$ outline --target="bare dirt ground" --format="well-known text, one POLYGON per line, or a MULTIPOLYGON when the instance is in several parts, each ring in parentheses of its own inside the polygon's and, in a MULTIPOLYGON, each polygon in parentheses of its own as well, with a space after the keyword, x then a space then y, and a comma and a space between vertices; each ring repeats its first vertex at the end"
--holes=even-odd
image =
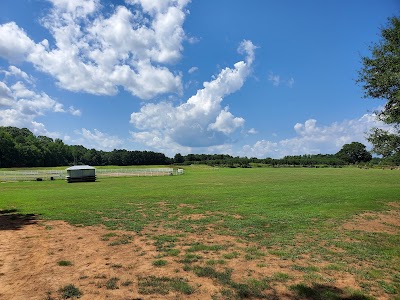
POLYGON ((400 222, 399 211, 389 211, 382 213, 378 214, 374 213, 364 213, 358 216, 350 222, 343 224, 343 228, 349 230, 358 230, 360 231, 371 232, 393 234, 399 234, 400 222))
MULTIPOLYGON (((229 294, 226 288, 213 278, 200 277, 191 270, 185 270, 183 260, 189 248, 196 243, 204 245, 228 245, 217 251, 208 250, 193 252, 191 259, 200 259, 203 264, 212 261, 209 265, 218 270, 231 268, 233 282, 247 282, 251 278, 275 278, 265 292, 269 299, 297 299, 288 286, 304 281, 304 273, 292 266, 309 266, 307 256, 294 260, 284 260, 276 255, 269 254, 266 249, 262 249, 233 237, 214 234, 212 228, 201 234, 186 234, 174 244, 175 255, 163 255, 155 243, 155 236, 172 236, 180 233, 155 227, 147 229, 140 233, 108 230, 102 226, 88 227, 79 227, 70 225, 62 221, 48 221, 36 220, 34 216, 10 214, 2 214, 0 218, 0 300, 47 300, 64 299, 59 289, 73 283, 82 293, 81 299, 116 299, 120 300, 137 299, 229 299, 229 294), (164 294, 142 286, 143 278, 179 278, 194 289, 186 294, 167 285, 164 294), (255 249, 255 259, 245 258, 246 249, 255 249), (155 266, 155 260, 165 260, 165 265, 155 266), (257 256, 258 250, 268 254, 257 256)), ((364 230, 394 234, 399 234, 400 224, 399 211, 382 213, 367 213, 343 225, 344 230, 364 230)), ((360 289, 353 274, 342 272, 335 272, 328 288, 341 291, 347 288, 360 289)), ((313 262, 313 266, 323 269, 327 262, 313 262)), ((380 299, 390 299, 384 295, 373 295, 380 299)), ((192 215, 193 219, 201 218, 201 215, 192 215)))

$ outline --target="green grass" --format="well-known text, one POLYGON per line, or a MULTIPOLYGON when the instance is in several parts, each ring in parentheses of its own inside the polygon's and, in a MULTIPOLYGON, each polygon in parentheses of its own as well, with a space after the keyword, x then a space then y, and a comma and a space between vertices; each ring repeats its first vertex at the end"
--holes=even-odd
MULTIPOLYGON (((133 237, 128 235, 124 235, 122 236, 116 240, 113 241, 108 244, 110 246, 116 246, 128 244, 131 242, 132 238, 133 237)), ((106 239, 102 239, 104 240, 108 240, 107 237, 106 239)))
POLYGON ((58 261, 57 264, 60 266, 71 266, 74 264, 70 261, 66 260, 60 260, 62 261, 58 261))
POLYGON ((134 283, 132 281, 128 280, 123 282, 122 281, 121 286, 122 286, 126 287, 131 285, 134 283))
POLYGON ((213 244, 214 245, 207 245, 200 243, 195 243, 186 251, 191 252, 200 252, 217 251, 222 250, 227 248, 226 246, 213 244))
POLYGON ((117 236, 117 234, 112 232, 110 233, 104 234, 101 238, 102 241, 109 241, 111 237, 113 237, 117 236))
POLYGON ((168 262, 166 260, 158 259, 160 260, 156 260, 152 262, 152 265, 156 267, 159 267, 166 266, 168 262))
POLYGON ((253 246, 254 247, 249 247, 245 249, 246 254, 245 255, 245 259, 248 260, 252 260, 260 258, 266 255, 265 254, 265 253, 259 249, 253 246))
POLYGON ((184 294, 189 295, 194 292, 194 288, 187 283, 187 280, 177 277, 169 278, 171 277, 165 277, 148 276, 144 277, 138 277, 138 283, 139 293, 147 295, 156 294, 167 295, 171 290, 173 291, 180 292, 184 294))
POLYGON ((207 261, 206 260, 206 264, 211 266, 218 265, 225 265, 226 263, 226 261, 221 259, 216 260, 212 259, 207 261))
POLYGON ((233 281, 231 277, 232 273, 232 269, 225 268, 224 271, 219 271, 214 268, 210 266, 203 267, 199 266, 194 266, 193 270, 196 275, 200 277, 206 277, 211 279, 215 281, 220 284, 230 288, 234 290, 236 294, 239 299, 255 297, 264 298, 263 291, 269 287, 267 281, 261 281, 256 279, 250 278, 244 283, 240 283, 233 281))
POLYGON ((61 295, 62 299, 78 298, 82 295, 82 293, 78 288, 71 284, 65 286, 64 287, 59 289, 60 297, 61 295))
POLYGON ((290 287, 291 290, 294 291, 297 296, 302 299, 328 300, 340 300, 344 299, 353 300, 374 300, 375 298, 369 296, 359 291, 350 291, 352 290, 347 291, 336 288, 329 286, 319 284, 315 284, 311 286, 308 286, 304 284, 297 284, 290 287))
POLYGON ((293 265, 291 268, 294 270, 305 272, 315 272, 319 271, 319 268, 315 266, 305 266, 293 265))
POLYGON ((269 278, 267 279, 271 281, 282 282, 286 282, 291 279, 291 276, 288 274, 280 272, 276 272, 269 278))
POLYGON ((106 289, 111 290, 119 289, 118 284, 119 278, 115 277, 110 278, 105 284, 106 288, 106 289))
MULTIPOLYGON (((38 218, 49 220, 64 220, 73 224, 88 225, 102 224, 111 230, 120 229, 141 232, 143 228, 163 228, 174 230, 174 234, 155 234, 149 237, 161 256, 176 256, 186 269, 199 274, 203 274, 218 281, 229 280, 228 289, 233 287, 230 280, 222 278, 231 274, 198 265, 208 263, 199 254, 210 253, 214 262, 223 259, 231 261, 236 259, 255 260, 260 265, 270 256, 282 260, 293 261, 292 272, 302 272, 308 281, 326 281, 327 275, 343 272, 348 272, 360 279, 362 284, 389 295, 399 295, 398 280, 400 249, 400 235, 342 230, 341 224, 365 212, 376 212, 399 208, 386 205, 390 202, 399 202, 400 170, 389 170, 346 168, 282 168, 220 169, 216 171, 204 166, 188 166, 183 176, 112 178, 100 179, 96 182, 69 184, 63 181, 23 182, 0 183, 0 215, 15 215, 16 220, 27 221, 23 217, 33 214, 38 218), (189 244, 182 245, 189 234, 203 233, 211 226, 213 234, 227 235, 250 244, 245 248, 239 249, 224 243, 207 243, 190 240, 189 244), (309 259, 309 266, 296 261, 305 258, 309 259), (184 246, 182 255, 176 248, 177 244, 184 246), (324 267, 317 265, 320 260, 326 263, 324 267)), ((131 243, 132 236, 118 236, 112 232, 101 237, 111 247, 131 243)), ((299 285, 293 291, 299 294, 332 292, 299 285)), ((277 276, 276 281, 287 280, 277 276)), ((242 290, 246 293, 246 287, 240 286, 242 290)))
POLYGON ((232 252, 223 254, 223 257, 226 259, 233 259, 238 257, 241 255, 237 252, 236 251, 232 252))
POLYGON ((260 233, 260 227, 272 233, 282 230, 289 233, 298 232, 310 227, 309 220, 313 219, 314 227, 322 222, 339 218, 346 218, 362 211, 382 209, 382 204, 391 201, 399 201, 398 195, 400 172, 385 170, 362 170, 354 168, 336 169, 275 169, 271 168, 243 169, 221 169, 217 172, 199 168, 192 171, 188 170, 184 176, 116 178, 104 179, 91 183, 67 184, 63 181, 36 183, 32 182, 5 183, 1 184, 2 196, 1 209, 17 208, 21 213, 35 213, 46 219, 63 219, 76 224, 92 225, 102 223, 111 228, 139 229, 151 222, 164 220, 175 223, 186 223, 170 213, 180 213, 184 214, 209 212, 214 213, 216 218, 225 220, 220 230, 236 231, 236 234, 260 233), (225 212, 229 215, 239 214, 244 217, 240 219, 225 217, 218 212, 225 212), (176 206, 182 203, 194 205, 183 209, 176 206), (138 213, 138 204, 146 213, 146 217, 138 213), (161 207, 158 202, 164 202, 168 205, 161 207))
POLYGON ((186 226, 188 222, 173 214, 179 213, 183 215, 208 212, 214 214, 211 221, 224 220, 223 224, 217 226, 219 230, 243 236, 251 235, 257 237, 266 231, 276 237, 280 237, 286 234, 291 237, 295 234, 311 227, 317 227, 328 221, 347 218, 362 211, 382 209, 385 202, 398 201, 398 195, 400 172, 385 170, 362 170, 354 168, 334 169, 275 169, 271 168, 243 169, 221 169, 217 172, 201 168, 189 169, 184 176, 116 178, 104 179, 91 183, 67 184, 63 181, 37 183, 33 182, 1 183, 2 196, 1 209, 15 208, 22 213, 35 213, 46 219, 62 219, 72 223, 88 225, 103 224, 111 228, 120 228, 140 231, 144 226, 157 221, 163 221, 168 224, 186 226), (240 214, 243 219, 235 219, 228 216, 240 214), (178 208, 181 203, 190 204, 190 207, 178 208), (147 215, 144 216, 138 212, 138 205, 147 215), (159 202, 167 204, 160 207, 159 202))
POLYGON ((202 256, 196 254, 190 253, 186 253, 183 258, 180 262, 186 264, 191 264, 197 262, 202 259, 202 256))
POLYGON ((174 251, 173 247, 175 247, 175 243, 180 240, 179 239, 177 236, 161 235, 159 236, 154 236, 153 239, 155 239, 154 246, 156 246, 157 251, 165 252, 169 253, 173 253, 174 251))
POLYGON ((214 268, 209 266, 204 267, 198 266, 194 266, 193 270, 196 275, 200 277, 205 277, 213 279, 219 283, 222 284, 227 285, 231 285, 232 283, 231 277, 232 271, 231 269, 227 269, 227 268, 223 271, 219 271, 214 268))

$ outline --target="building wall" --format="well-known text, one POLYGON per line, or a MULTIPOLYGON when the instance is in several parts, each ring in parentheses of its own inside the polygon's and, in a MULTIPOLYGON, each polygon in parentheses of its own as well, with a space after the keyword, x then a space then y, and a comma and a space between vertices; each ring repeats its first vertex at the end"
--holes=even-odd
POLYGON ((72 178, 79 178, 89 176, 95 176, 95 170, 93 169, 83 170, 79 170, 80 169, 76 170, 68 170, 67 172, 71 179, 72 178))

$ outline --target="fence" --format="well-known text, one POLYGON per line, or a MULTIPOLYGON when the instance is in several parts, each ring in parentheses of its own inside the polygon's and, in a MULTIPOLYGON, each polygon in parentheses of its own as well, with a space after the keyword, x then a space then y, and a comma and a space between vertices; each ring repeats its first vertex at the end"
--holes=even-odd
POLYGON ((66 174, 67 174, 65 170, 20 170, 16 171, 0 171, 0 181, 21 181, 44 180, 48 180, 65 179, 66 174))
POLYGON ((96 169, 96 174, 97 178, 106 177, 131 177, 137 176, 135 177, 144 176, 159 176, 178 175, 176 170, 172 168, 152 168, 146 169, 126 168, 123 168, 119 169, 96 169))
MULTIPOLYGON (((145 169, 131 168, 123 168, 119 169, 96 169, 96 178, 119 177, 131 177, 154 176, 164 176, 181 175, 184 173, 183 169, 163 168, 149 168, 145 169)), ((0 182, 15 181, 31 181, 54 180, 65 179, 67 174, 66 170, 19 170, 17 171, 0 171, 0 182)))

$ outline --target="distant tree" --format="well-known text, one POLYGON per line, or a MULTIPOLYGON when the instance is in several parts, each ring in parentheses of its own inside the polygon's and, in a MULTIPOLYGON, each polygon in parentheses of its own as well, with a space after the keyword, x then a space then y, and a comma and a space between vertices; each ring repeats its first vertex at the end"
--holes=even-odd
POLYGON ((72 158, 72 160, 68 163, 75 165, 77 165, 83 163, 83 158, 86 153, 89 150, 84 147, 85 146, 79 145, 71 145, 73 146, 69 146, 69 152, 72 158))
POLYGON ((381 40, 370 47, 372 57, 362 57, 363 68, 359 69, 357 83, 362 84, 365 98, 375 98, 388 100, 383 109, 377 113, 379 120, 384 122, 393 126, 393 130, 390 132, 376 128, 372 129, 368 139, 373 145, 372 151, 385 157, 398 156, 400 151, 400 20, 398 16, 390 17, 387 27, 381 29, 381 40))
POLYGON ((91 150, 86 151, 86 153, 84 154, 82 159, 84 163, 90 165, 94 166, 98 166, 101 165, 101 157, 97 150, 93 149, 89 149, 91 150))
POLYGON ((0 127, 0 167, 9 167, 14 166, 15 162, 17 159, 16 155, 15 144, 13 139, 11 135, 0 127))
POLYGON ((353 142, 350 144, 345 144, 342 148, 336 155, 339 158, 347 162, 348 163, 353 164, 363 162, 369 162, 372 158, 371 154, 366 150, 366 146, 361 143, 357 142, 353 142))
POLYGON ((175 153, 174 159, 174 163, 183 163, 185 160, 183 156, 179 153, 177 153, 176 155, 175 153))

